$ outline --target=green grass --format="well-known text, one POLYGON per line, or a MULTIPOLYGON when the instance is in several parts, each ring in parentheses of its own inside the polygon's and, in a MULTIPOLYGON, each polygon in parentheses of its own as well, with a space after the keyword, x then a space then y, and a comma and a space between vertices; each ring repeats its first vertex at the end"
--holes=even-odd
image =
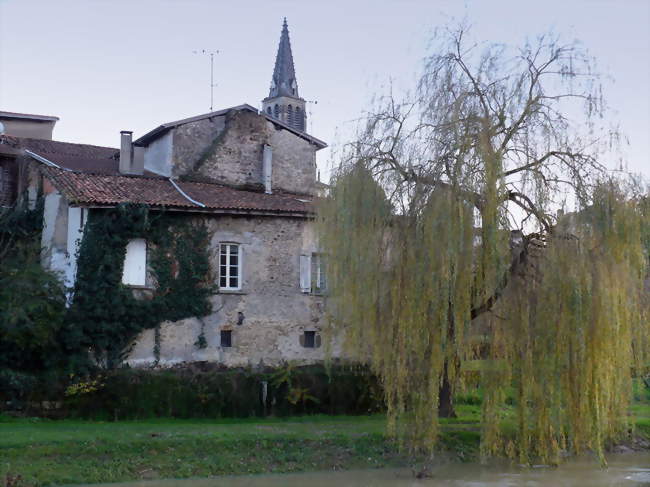
POLYGON ((631 411, 632 415, 636 418, 635 424, 636 430, 636 434, 645 438, 650 439, 650 402, 644 402, 635 404, 631 407, 631 411))
MULTIPOLYGON (((368 416, 308 416, 291 418, 198 420, 163 419, 138 421, 100 422, 66 420, 54 421, 35 418, 17 419, 0 416, 0 486, 17 475, 22 476, 17 487, 65 484, 111 482, 156 478, 206 477, 215 475, 381 467, 405 465, 418 460, 399 452, 396 446, 384 436, 385 418, 381 415, 368 416)), ((480 405, 458 405, 458 418, 442 420, 440 448, 457 458, 467 460, 475 458, 480 439, 479 427, 480 405)), ((650 403, 637 403, 633 407, 638 433, 650 437, 650 403)))
MULTIPOLYGON (((356 417, 346 416, 311 416, 282 419, 192 420, 165 419, 140 421, 105 422, 29 419, 0 419, 0 486, 6 477, 21 476, 20 485, 39 485, 111 482, 148 478, 204 477, 213 475, 379 467, 405 465, 410 459, 384 436, 385 418, 381 415, 356 417)), ((479 437, 476 424, 478 411, 477 406, 459 406, 460 419, 443 421, 442 447, 454 452, 462 459, 470 458, 476 453, 479 437), (454 424, 465 419, 466 425, 454 424)))

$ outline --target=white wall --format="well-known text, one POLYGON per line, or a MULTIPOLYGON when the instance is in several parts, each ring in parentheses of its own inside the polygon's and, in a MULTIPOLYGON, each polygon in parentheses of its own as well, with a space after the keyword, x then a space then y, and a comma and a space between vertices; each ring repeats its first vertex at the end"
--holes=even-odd
POLYGON ((79 247, 87 218, 88 209, 77 207, 68 207, 67 242, 68 264, 66 267, 64 284, 68 287, 72 287, 75 282, 77 267, 77 260, 79 247))
POLYGON ((166 134, 156 139, 146 147, 144 158, 144 169, 166 177, 170 177, 172 174, 172 166, 173 130, 169 130, 166 134))

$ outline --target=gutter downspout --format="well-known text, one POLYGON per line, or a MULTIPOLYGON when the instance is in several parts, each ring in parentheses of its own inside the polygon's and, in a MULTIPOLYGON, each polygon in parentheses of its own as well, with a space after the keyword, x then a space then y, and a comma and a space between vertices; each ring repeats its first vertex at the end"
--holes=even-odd
POLYGON ((206 205, 193 199, 183 191, 171 177, 167 178, 170 182, 179 193, 186 199, 192 203, 200 207, 204 208, 207 206, 206 205))

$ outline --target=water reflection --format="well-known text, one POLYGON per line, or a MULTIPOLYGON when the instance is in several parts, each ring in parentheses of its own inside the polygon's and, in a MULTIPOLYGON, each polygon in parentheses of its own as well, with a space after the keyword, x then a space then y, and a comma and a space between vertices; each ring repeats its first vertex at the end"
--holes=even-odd
POLYGON ((609 457, 609 468, 601 469, 592 461, 572 461, 558 468, 542 468, 524 469, 503 464, 485 466, 457 463, 442 465, 432 470, 432 477, 420 480, 414 479, 410 471, 403 469, 370 470, 339 472, 322 472, 298 474, 280 474, 245 476, 232 476, 204 479, 190 479, 134 482, 121 484, 109 484, 113 487, 308 487, 429 487, 437 486, 464 487, 629 487, 650 486, 650 452, 621 455, 609 457))

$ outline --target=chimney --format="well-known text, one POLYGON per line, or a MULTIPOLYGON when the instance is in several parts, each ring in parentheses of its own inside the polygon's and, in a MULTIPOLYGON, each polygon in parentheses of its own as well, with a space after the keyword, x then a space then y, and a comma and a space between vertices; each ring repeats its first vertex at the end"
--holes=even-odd
POLYGON ((144 147, 135 147, 132 142, 132 131, 121 131, 121 141, 119 165, 119 171, 121 174, 142 175, 144 170, 144 147))
POLYGON ((265 193, 270 194, 272 193, 272 148, 268 145, 264 145, 263 152, 263 180, 265 189, 265 193))
POLYGON ((124 131, 124 130, 120 132, 121 136, 120 158, 119 161, 119 172, 122 174, 130 174, 133 159, 132 136, 133 131, 124 131))
POLYGON ((133 146, 132 174, 143 175, 144 169, 144 161, 145 147, 137 146, 133 146))

